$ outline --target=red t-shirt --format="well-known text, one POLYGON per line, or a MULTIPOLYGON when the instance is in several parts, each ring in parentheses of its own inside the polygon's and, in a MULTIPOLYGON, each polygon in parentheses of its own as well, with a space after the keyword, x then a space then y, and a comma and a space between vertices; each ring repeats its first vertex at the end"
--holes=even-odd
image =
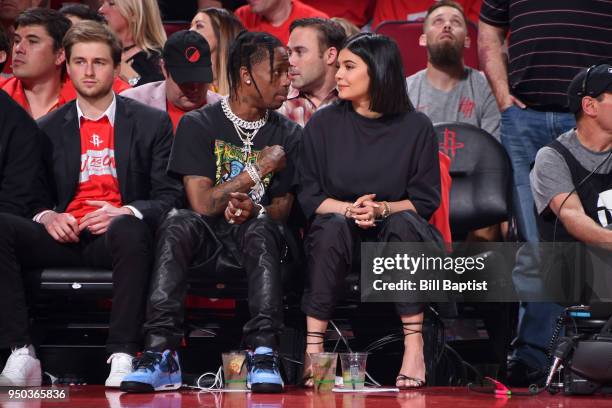
POLYGON ((312 7, 325 13, 331 17, 340 17, 345 19, 356 25, 357 27, 361 27, 367 24, 371 20, 376 0, 303 0, 304 3, 312 7))
POLYGON ((167 102, 167 112, 170 117, 171 121, 173 125, 173 130, 175 133, 179 122, 182 117, 186 112, 180 109, 173 104, 168 101, 167 102))
POLYGON ((100 208, 86 204, 87 200, 105 201, 119 208, 122 203, 117 176, 114 149, 114 130, 107 116, 95 121, 81 118, 80 136, 81 140, 81 162, 78 188, 74 198, 67 207, 66 212, 72 214, 78 221, 87 214, 100 208))
MULTIPOLYGON (((0 79, 0 88, 8 94, 23 108, 28 112, 30 112, 30 107, 25 94, 22 83, 20 80, 15 77, 10 77, 12 78, 0 79)), ((64 104, 76 98, 76 90, 70 79, 67 76, 59 92, 57 103, 48 111, 50 112, 58 108, 64 104)), ((117 94, 131 87, 125 82, 118 78, 113 82, 113 89, 117 94)))
MULTIPOLYGON (((18 103, 23 109, 30 113, 30 107, 21 81, 15 77, 10 77, 12 78, 0 79, 0 88, 12 97, 14 101, 18 103)), ((50 112, 58 108, 70 100, 66 100, 65 89, 65 83, 61 89, 56 103, 48 110, 50 112)))
MULTIPOLYGON (((436 0, 377 0, 372 23, 373 30, 383 21, 405 20, 410 21, 420 21, 424 20, 426 13, 430 6, 434 4, 436 0)), ((455 0, 461 5, 468 20, 477 23, 479 18, 480 8, 482 0, 455 0)))
POLYGON ((262 16, 252 13, 250 5, 245 5, 239 8, 235 12, 236 16, 239 18, 247 30, 252 31, 261 31, 269 33, 280 39, 283 44, 287 44, 289 36, 289 26, 294 20, 302 18, 315 17, 328 18, 327 14, 324 13, 297 0, 292 0, 292 9, 290 15, 280 26, 273 26, 266 20, 264 20, 262 16))

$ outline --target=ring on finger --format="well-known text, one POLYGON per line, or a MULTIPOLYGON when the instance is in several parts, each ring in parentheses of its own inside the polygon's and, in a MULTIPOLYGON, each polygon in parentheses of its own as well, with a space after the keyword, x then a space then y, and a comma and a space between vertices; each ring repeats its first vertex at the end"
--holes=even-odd
POLYGON ((232 218, 231 217, 228 221, 229 224, 234 224, 235 222, 236 221, 232 218))
POLYGON ((239 217, 242 213, 242 209, 240 208, 238 209, 237 209, 234 215, 234 216, 239 217))

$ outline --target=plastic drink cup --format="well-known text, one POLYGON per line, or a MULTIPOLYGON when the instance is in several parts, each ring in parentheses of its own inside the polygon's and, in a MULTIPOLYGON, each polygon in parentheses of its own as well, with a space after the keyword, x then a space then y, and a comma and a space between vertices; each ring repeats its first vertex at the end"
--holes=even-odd
POLYGON ((357 353, 341 353, 340 355, 343 383, 343 388, 348 389, 360 389, 364 388, 367 356, 367 353, 355 352, 357 353))
POLYGON ((228 389, 247 389, 247 383, 246 379, 247 375, 246 358, 246 353, 242 351, 231 351, 222 353, 222 357, 224 378, 224 387, 228 389))
POLYGON ((329 391, 334 387, 335 383, 336 366, 338 355, 337 353, 314 353, 310 355, 312 363, 314 389, 316 392, 325 391, 329 391))

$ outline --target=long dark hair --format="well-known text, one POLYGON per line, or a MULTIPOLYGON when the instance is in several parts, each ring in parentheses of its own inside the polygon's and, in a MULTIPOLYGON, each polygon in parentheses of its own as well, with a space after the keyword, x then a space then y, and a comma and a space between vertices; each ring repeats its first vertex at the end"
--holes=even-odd
POLYGON ((228 53, 232 43, 235 39, 245 28, 237 17, 231 12, 225 9, 211 7, 209 8, 201 9, 197 12, 208 15, 211 21, 213 30, 217 43, 217 49, 216 60, 212 62, 215 72, 218 85, 218 92, 223 95, 230 93, 226 75, 228 63, 228 53))
POLYGON ((359 57, 367 64, 370 81, 368 92, 370 99, 370 109, 381 114, 397 114, 415 110, 408 96, 405 77, 399 50, 395 41, 386 36, 369 33, 361 33, 348 38, 343 47, 359 57))

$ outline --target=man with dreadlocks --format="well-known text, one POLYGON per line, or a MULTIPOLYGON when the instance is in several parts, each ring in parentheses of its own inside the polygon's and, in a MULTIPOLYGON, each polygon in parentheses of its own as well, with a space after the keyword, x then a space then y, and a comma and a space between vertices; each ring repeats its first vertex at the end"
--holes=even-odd
POLYGON ((231 94, 219 102, 187 113, 178 124, 168 169, 171 175, 182 179, 191 209, 172 212, 158 230, 156 254, 145 328, 145 352, 134 362, 134 372, 126 377, 121 386, 121 390, 141 392, 175 389, 181 386, 181 371, 176 351, 183 337, 183 304, 187 286, 187 272, 190 267, 200 270, 228 261, 245 269, 248 279, 248 301, 251 318, 244 326, 244 344, 249 351, 247 356, 248 370, 247 381, 253 392, 282 392, 283 384, 278 367, 278 337, 283 325, 280 264, 286 245, 281 226, 288 216, 293 202, 294 164, 293 159, 302 128, 274 111, 286 100, 290 82, 288 78, 288 55, 280 40, 268 34, 255 32, 244 32, 236 39, 229 52, 228 75, 231 94))

